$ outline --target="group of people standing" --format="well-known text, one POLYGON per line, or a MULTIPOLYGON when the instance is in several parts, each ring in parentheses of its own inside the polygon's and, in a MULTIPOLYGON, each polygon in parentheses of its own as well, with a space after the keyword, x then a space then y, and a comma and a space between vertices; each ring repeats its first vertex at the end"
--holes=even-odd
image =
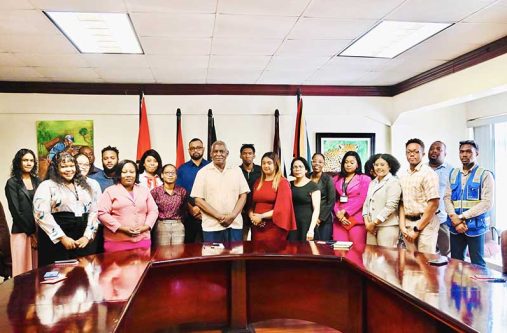
POLYGON ((169 164, 163 165, 160 155, 153 149, 146 151, 138 163, 131 160, 119 160, 119 150, 108 145, 101 152, 103 170, 96 167, 93 149, 82 146, 76 156, 64 151, 54 155, 46 179, 41 182, 37 176, 37 162, 34 152, 28 149, 20 149, 13 158, 11 177, 4 188, 13 220, 11 242, 14 275, 52 262, 90 254, 138 248, 149 248, 152 244, 163 245, 197 242, 222 242, 246 240, 279 241, 336 240, 393 247, 402 243, 415 250, 432 253, 438 250, 445 256, 450 251, 453 258, 463 259, 467 246, 472 262, 484 266, 484 235, 489 224, 489 211, 493 202, 494 184, 493 174, 477 165, 478 145, 472 140, 460 142, 461 168, 452 168, 445 163, 445 144, 439 141, 431 144, 428 164, 423 163, 425 144, 417 138, 406 142, 406 153, 409 169, 398 178, 400 163, 391 154, 376 154, 367 161, 363 172, 361 157, 351 150, 342 157, 340 172, 334 176, 324 173, 325 157, 318 153, 313 155, 310 166, 304 158, 298 157, 291 162, 291 182, 284 177, 279 156, 271 151, 262 156, 260 165, 254 164, 255 148, 253 144, 243 144, 240 150, 242 163, 239 167, 227 162, 229 151, 225 142, 216 140, 211 147, 211 161, 205 161, 203 141, 194 137, 187 148, 191 159, 179 167, 169 164))

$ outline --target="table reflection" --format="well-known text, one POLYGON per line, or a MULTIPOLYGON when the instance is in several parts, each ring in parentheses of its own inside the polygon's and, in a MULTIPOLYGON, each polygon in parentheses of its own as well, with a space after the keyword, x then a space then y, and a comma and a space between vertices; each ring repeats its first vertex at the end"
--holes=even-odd
POLYGON ((127 251, 108 256, 99 255, 78 258, 78 265, 56 266, 52 265, 21 275, 13 280, 14 284, 7 308, 9 320, 14 326, 23 327, 22 332, 54 331, 85 332, 95 332, 100 330, 99 312, 107 313, 104 320, 108 318, 107 309, 107 304, 100 302, 115 302, 128 300, 146 268, 150 258, 149 249, 127 251), (52 284, 41 284, 44 274, 51 270, 55 270, 66 276, 65 280, 52 284))

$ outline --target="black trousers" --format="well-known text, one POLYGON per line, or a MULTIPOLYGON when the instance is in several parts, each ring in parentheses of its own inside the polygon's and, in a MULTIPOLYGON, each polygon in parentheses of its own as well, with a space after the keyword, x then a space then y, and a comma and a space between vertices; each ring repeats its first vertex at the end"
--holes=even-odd
POLYGON ((198 243, 202 242, 203 237, 202 234, 202 221, 191 216, 186 216, 183 221, 184 222, 185 230, 185 243, 198 243))
POLYGON ((99 223, 95 237, 90 243, 89 245, 90 247, 90 251, 94 254, 103 253, 104 251, 104 227, 103 225, 99 223))
POLYGON ((317 240, 324 241, 328 241, 332 240, 332 229, 333 225, 332 222, 326 221, 325 221, 315 228, 315 232, 314 239, 317 240))
MULTIPOLYGON (((38 241, 38 263, 39 267, 51 264, 58 260, 65 260, 93 254, 93 246, 89 243, 85 248, 81 249, 68 250, 63 246, 61 242, 54 244, 45 232, 39 228, 37 233, 38 241)), ((81 238, 84 234, 86 228, 88 216, 86 213, 81 217, 76 217, 73 213, 65 212, 52 214, 55 220, 65 234, 67 236, 75 240, 81 238)))

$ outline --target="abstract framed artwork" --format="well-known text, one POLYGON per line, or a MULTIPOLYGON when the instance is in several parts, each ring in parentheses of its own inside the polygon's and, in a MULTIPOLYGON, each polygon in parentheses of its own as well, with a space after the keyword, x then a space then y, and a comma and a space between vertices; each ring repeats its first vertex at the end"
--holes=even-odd
POLYGON ((326 160, 326 161, 323 171, 328 172, 336 173, 340 171, 340 167, 343 156, 347 151, 356 151, 360 157, 363 165, 370 156, 374 154, 375 148, 375 133, 316 133, 316 151, 324 155, 326 160))

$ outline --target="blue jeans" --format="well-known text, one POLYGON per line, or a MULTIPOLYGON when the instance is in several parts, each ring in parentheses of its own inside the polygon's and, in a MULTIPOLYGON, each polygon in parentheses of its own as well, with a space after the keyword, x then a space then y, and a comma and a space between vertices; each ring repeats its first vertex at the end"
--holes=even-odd
POLYGON ((470 258, 472 263, 480 266, 485 267, 486 265, 484 258, 484 250, 485 234, 480 236, 472 237, 467 236, 464 234, 452 234, 451 232, 450 236, 451 258, 462 260, 464 260, 466 249, 468 245, 470 258))
POLYGON ((237 229, 227 228, 227 229, 219 231, 203 231, 203 241, 206 242, 227 242, 242 241, 242 229, 237 229))

